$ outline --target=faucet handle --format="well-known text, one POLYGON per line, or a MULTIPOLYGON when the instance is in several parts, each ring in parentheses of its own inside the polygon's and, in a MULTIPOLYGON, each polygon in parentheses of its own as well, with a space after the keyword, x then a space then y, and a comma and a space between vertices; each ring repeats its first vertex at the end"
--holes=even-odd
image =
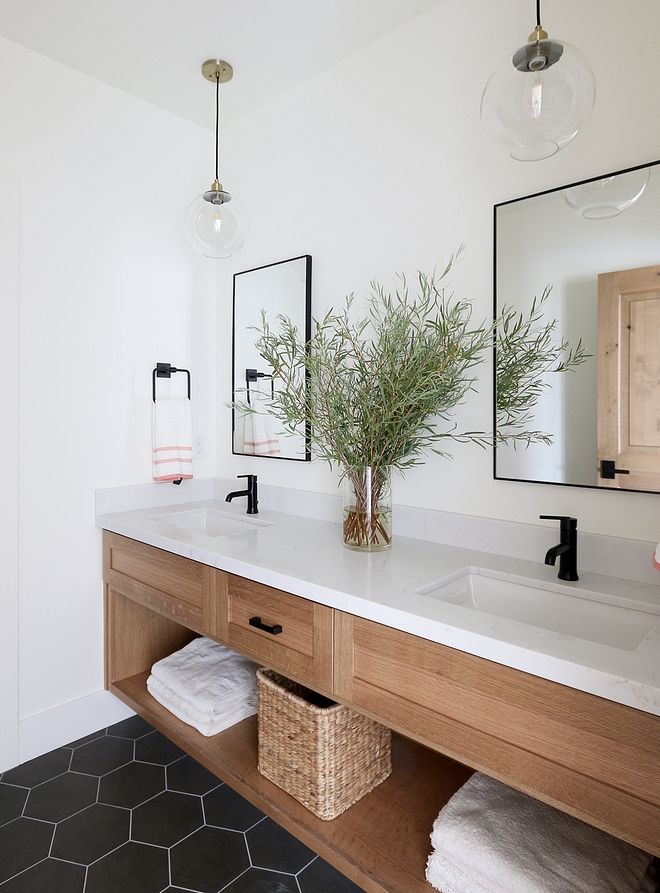
POLYGON ((237 478, 241 479, 242 478, 247 478, 250 483, 257 480, 257 475, 255 474, 245 474, 241 475, 237 475, 237 478))
POLYGON ((557 520, 561 522, 562 527, 567 526, 570 528, 577 528, 578 519, 576 517, 561 515, 539 515, 539 519, 548 520, 557 520))

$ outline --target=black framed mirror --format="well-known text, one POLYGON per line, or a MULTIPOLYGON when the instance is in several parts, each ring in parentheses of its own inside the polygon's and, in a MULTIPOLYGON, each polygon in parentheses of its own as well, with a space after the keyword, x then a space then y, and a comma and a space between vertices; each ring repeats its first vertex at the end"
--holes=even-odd
POLYGON ((311 255, 303 255, 237 273, 233 276, 232 383, 232 399, 234 403, 249 405, 254 411, 245 412, 235 406, 232 413, 232 453, 293 461, 311 461, 309 426, 294 434, 283 434, 280 424, 268 410, 277 385, 272 376, 273 370, 266 363, 255 344, 258 334, 253 330, 261 326, 263 310, 272 325, 280 314, 289 317, 308 342, 311 336, 311 304, 312 260, 311 255))
MULTIPOLYGON (((531 403, 531 428, 547 435, 547 441, 528 445, 504 443, 496 436, 493 473, 496 479, 660 493, 660 162, 656 161, 494 205, 494 312, 496 319, 507 307, 519 314, 528 314, 534 300, 550 289, 541 309, 543 325, 552 324, 552 342, 574 350, 580 341, 587 356, 569 371, 555 371, 558 364, 541 371, 535 382, 519 381, 520 395, 539 385, 539 394, 531 403)), ((504 339, 495 348, 494 416, 497 435, 506 434, 502 411, 504 339)))

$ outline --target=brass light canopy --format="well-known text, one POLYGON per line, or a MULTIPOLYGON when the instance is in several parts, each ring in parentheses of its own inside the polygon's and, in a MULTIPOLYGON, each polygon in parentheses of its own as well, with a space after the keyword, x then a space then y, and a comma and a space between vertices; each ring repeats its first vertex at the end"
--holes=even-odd
POLYGON ((209 59, 202 64, 201 71, 204 78, 215 84, 217 80, 221 84, 229 82, 233 77, 233 68, 231 64, 221 59, 209 59))

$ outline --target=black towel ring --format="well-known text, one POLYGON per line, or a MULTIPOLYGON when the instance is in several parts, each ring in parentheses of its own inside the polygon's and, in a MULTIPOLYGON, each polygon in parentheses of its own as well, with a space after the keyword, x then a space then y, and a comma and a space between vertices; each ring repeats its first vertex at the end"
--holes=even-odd
MULTIPOLYGON (((171 378, 171 375, 179 372, 187 374, 187 396, 190 401, 191 395, 191 375, 189 369, 178 368, 168 363, 157 363, 152 372, 152 400, 156 404, 156 378, 171 378)), ((175 485, 180 485, 183 479, 181 478, 171 481, 175 485)))

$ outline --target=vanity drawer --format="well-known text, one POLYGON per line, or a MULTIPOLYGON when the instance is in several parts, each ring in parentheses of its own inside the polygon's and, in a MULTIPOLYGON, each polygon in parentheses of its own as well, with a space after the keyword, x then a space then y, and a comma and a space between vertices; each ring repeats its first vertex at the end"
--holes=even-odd
POLYGON ((213 624, 217 601, 216 594, 225 574, 202 564, 113 533, 105 531, 104 536, 104 580, 111 589, 200 633, 214 634, 213 624))
POLYGON ((338 611, 335 615, 335 692, 338 699, 427 745, 649 851, 660 854, 660 718, 451 648, 338 611))
POLYGON ((311 686, 316 686, 331 693, 333 677, 332 664, 333 629, 331 608, 237 576, 229 575, 226 626, 219 634, 229 645, 271 668, 311 686))

